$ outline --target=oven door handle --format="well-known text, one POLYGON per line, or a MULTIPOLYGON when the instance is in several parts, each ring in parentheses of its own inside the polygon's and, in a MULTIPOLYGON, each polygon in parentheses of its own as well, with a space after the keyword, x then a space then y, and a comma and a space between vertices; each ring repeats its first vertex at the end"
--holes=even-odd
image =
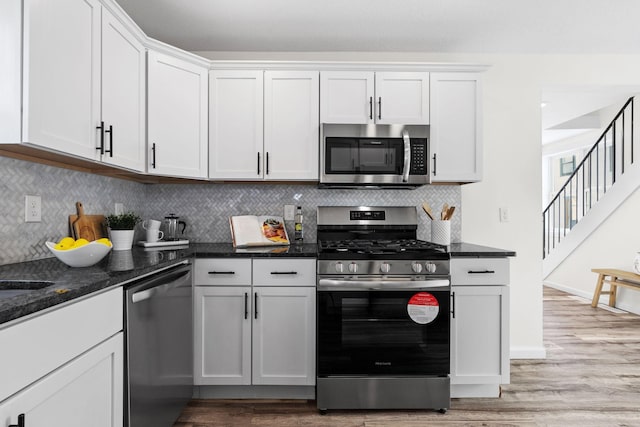
POLYGON ((447 279, 411 280, 408 278, 405 280, 374 280, 340 279, 319 279, 318 284, 318 290, 346 291, 355 290, 395 290, 418 289, 444 287, 448 287, 451 282, 447 279))
POLYGON ((402 135, 403 140, 404 144, 404 163, 402 180, 403 184, 408 182, 411 163, 411 151, 410 140, 409 135, 407 130, 403 130, 402 135))

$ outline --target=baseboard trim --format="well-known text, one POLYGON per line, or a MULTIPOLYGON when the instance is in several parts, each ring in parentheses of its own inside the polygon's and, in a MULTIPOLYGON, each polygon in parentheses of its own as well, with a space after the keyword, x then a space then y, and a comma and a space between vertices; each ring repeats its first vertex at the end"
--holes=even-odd
POLYGON ((543 347, 511 347, 510 352, 510 359, 546 359, 546 349, 543 347))

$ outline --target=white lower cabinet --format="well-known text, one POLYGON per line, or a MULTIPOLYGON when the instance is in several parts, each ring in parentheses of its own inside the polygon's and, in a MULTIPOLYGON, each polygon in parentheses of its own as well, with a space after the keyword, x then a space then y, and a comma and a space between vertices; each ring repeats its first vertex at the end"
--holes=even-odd
POLYGON ((195 365, 194 381, 196 385, 251 385, 251 323, 249 301, 251 286, 200 286, 196 285, 194 293, 195 303, 194 315, 195 319, 194 335, 195 351, 195 365))
POLYGON ((122 287, 62 307, 0 330, 0 341, 3 350, 0 357, 0 426, 19 425, 18 416, 24 417, 24 425, 31 427, 67 426, 72 427, 118 427, 123 425, 123 301, 122 287))
POLYGON ((258 385, 315 385, 315 287, 292 287, 254 287, 254 303, 253 336, 252 383, 258 385))
POLYGON ((508 259, 453 259, 451 261, 452 293, 454 306, 451 322, 451 387, 452 397, 497 397, 500 393, 500 385, 510 383, 509 332, 509 288, 506 283, 494 284, 497 278, 508 277, 508 259), (475 277, 486 276, 485 283, 475 277), (482 284, 467 284, 471 280, 482 284), (479 269, 479 265, 488 266, 479 269))
POLYGON ((121 332, 51 373, 0 404, 0 425, 18 425, 18 416, 23 415, 26 427, 48 427, 52 426, 81 427, 91 426, 100 427, 114 427, 123 425, 123 403, 122 399, 123 379, 123 333, 121 332))
POLYGON ((195 365, 194 380, 196 385, 232 385, 315 386, 315 259, 287 259, 275 260, 263 259, 218 259, 197 259, 195 263, 195 365), (251 270, 251 281, 238 284, 237 277, 251 270))

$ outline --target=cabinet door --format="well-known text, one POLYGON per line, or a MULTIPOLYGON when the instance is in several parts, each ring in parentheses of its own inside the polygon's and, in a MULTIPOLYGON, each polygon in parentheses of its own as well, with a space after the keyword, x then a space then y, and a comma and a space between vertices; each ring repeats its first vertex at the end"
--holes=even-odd
POLYGON ((221 70, 212 70, 209 75, 210 99, 210 109, 209 124, 210 128, 209 143, 209 177, 215 179, 237 179, 248 180, 263 179, 263 71, 221 70))
POLYGON ((431 73, 431 110, 430 145, 433 176, 431 182, 471 182, 480 181, 482 177, 482 131, 481 127, 480 78, 478 73, 431 73))
POLYGON ((509 286, 473 286, 452 286, 452 291, 455 309, 451 324, 451 384, 508 384, 510 380, 509 335, 509 286))
POLYGON ((264 124, 265 178, 269 180, 317 180, 319 169, 319 93, 318 72, 310 71, 265 71, 265 99, 264 124))
POLYGON ((146 109, 145 90, 145 49, 141 43, 133 37, 115 17, 105 9, 102 13, 102 120, 108 132, 105 133, 102 160, 107 163, 138 171, 145 171, 145 131, 145 113, 146 109))
POLYGON ((205 68, 180 59, 149 50, 148 60, 148 173, 180 177, 207 178, 208 124, 208 76, 205 68))
POLYGON ((253 384, 260 385, 315 385, 315 300, 316 292, 314 287, 253 287, 255 301, 253 327, 253 384))
POLYGON ((387 124, 424 125, 429 124, 429 73, 425 72, 377 72, 375 76, 375 119, 377 124, 387 124))
POLYGON ((320 74, 320 104, 321 108, 320 119, 322 123, 368 124, 374 123, 374 72, 348 71, 327 71, 320 74))
POLYGON ((54 426, 77 427, 95 426, 100 427, 117 427, 123 425, 123 333, 121 332, 41 379, 0 404, 0 425, 17 425, 17 416, 23 413, 25 417, 25 425, 32 427, 45 427, 54 426))
POLYGON ((24 0, 23 103, 23 141, 35 144, 69 154, 96 160, 99 155, 96 146, 98 133, 96 126, 100 119, 100 46, 101 6, 98 0, 62 0, 58 1, 36 0, 24 0))
POLYGON ((194 293, 195 302, 194 313, 195 322, 194 331, 195 356, 194 367, 194 381, 196 385, 251 385, 251 287, 210 287, 196 286, 194 293))

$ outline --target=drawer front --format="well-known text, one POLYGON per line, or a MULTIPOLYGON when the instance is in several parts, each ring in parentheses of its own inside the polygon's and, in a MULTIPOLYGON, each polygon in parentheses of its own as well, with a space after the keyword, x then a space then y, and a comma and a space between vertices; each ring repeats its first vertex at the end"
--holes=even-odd
POLYGON ((315 286, 316 282, 316 260, 312 258, 289 258, 285 259, 253 259, 253 286, 315 286))
POLYGON ((197 286, 209 286, 220 285, 224 286, 235 285, 251 285, 251 271, 252 267, 250 258, 215 258, 213 259, 196 259, 194 271, 194 284, 197 286))
POLYGON ((0 341, 2 350, 0 354, 0 401, 15 393, 115 334, 123 329, 123 291, 120 287, 110 291, 75 302, 0 330, 0 341))
POLYGON ((510 280, 509 265, 509 258, 452 258, 450 263, 451 273, 451 280, 452 286, 461 285, 508 285, 510 280))

